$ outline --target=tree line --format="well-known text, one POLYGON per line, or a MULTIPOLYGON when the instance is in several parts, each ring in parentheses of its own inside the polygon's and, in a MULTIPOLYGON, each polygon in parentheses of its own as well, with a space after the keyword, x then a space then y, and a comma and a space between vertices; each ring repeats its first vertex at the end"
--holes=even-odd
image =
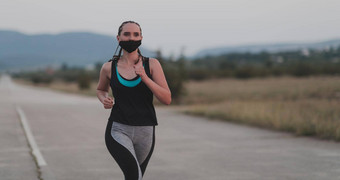
MULTIPOLYGON (((161 63, 174 100, 177 101, 184 92, 184 88, 183 83, 188 80, 203 80, 213 78, 231 78, 246 79, 254 77, 263 77, 289 75, 299 77, 314 75, 339 75, 340 71, 340 47, 320 50, 307 49, 292 51, 271 53, 263 51, 259 53, 232 53, 215 56, 207 56, 188 60, 183 54, 176 59, 163 57, 160 50, 156 51, 156 57, 161 63)), ((69 82, 77 82, 80 89, 86 89, 90 87, 91 82, 97 82, 99 78, 99 73, 102 66, 103 62, 97 62, 91 70, 80 67, 70 67, 64 62, 59 69, 51 71, 45 70, 47 69, 31 72, 14 73, 13 76, 23 78, 31 81, 36 84, 41 83, 49 84, 57 79, 69 82)))
POLYGON ((270 53, 265 51, 258 53, 233 53, 216 56, 207 56, 187 62, 187 70, 188 78, 191 79, 200 80, 210 78, 221 78, 228 77, 244 79, 248 78, 257 77, 277 76, 288 75, 299 77, 314 75, 339 75, 340 71, 340 46, 336 48, 329 48, 321 50, 306 49, 293 51, 270 53))

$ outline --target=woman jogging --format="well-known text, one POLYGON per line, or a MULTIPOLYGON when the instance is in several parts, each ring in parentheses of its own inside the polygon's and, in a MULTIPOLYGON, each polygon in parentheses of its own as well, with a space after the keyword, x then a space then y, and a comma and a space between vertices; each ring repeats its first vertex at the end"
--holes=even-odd
POLYGON ((144 57, 138 48, 141 44, 142 37, 142 31, 140 25, 133 21, 126 21, 121 24, 118 31, 117 40, 121 48, 118 55, 113 57, 110 61, 104 63, 101 69, 97 90, 97 97, 103 105, 105 109, 111 109, 111 113, 106 127, 105 138, 106 145, 109 151, 123 172, 126 180, 141 180, 145 172, 148 163, 153 151, 155 142, 155 126, 158 126, 155 110, 153 104, 153 94, 162 103, 167 105, 171 103, 171 94, 161 66, 157 59, 144 57), (109 88, 111 87, 114 99, 108 96, 109 88))

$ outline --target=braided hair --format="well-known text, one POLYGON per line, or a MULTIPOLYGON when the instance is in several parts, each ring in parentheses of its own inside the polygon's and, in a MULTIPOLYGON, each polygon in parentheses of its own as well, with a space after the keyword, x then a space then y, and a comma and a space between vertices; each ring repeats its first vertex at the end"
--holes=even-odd
MULTIPOLYGON (((133 21, 129 20, 131 21, 125 21, 119 26, 118 31, 118 35, 120 35, 122 31, 124 25, 128 23, 132 23, 136 24, 139 28, 142 35, 142 30, 140 26, 137 22, 133 21)), ((112 58, 113 59, 108 60, 111 61, 115 61, 113 60, 119 61, 117 60, 121 57, 122 49, 121 47, 117 56, 116 53, 119 46, 119 44, 118 44, 114 54, 112 58)), ((138 47, 137 51, 139 55, 140 56, 142 57, 142 61, 144 61, 145 58, 141 53, 140 49, 138 47)))

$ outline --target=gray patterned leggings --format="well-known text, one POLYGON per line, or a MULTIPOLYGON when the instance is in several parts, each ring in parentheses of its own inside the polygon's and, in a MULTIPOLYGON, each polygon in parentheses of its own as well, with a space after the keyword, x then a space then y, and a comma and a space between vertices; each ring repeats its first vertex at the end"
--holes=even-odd
POLYGON ((155 142, 155 126, 132 126, 123 124, 109 120, 106 129, 105 135, 105 139, 106 145, 110 153, 113 157, 122 170, 124 174, 126 180, 141 180, 145 172, 148 163, 153 151, 155 142))

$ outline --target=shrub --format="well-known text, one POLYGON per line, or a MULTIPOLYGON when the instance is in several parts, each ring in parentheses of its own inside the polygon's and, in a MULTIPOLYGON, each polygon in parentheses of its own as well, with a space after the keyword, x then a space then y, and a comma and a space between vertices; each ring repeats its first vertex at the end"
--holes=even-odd
POLYGON ((91 78, 89 74, 85 72, 83 72, 79 74, 78 77, 78 87, 83 90, 84 89, 89 89, 91 84, 91 78))

